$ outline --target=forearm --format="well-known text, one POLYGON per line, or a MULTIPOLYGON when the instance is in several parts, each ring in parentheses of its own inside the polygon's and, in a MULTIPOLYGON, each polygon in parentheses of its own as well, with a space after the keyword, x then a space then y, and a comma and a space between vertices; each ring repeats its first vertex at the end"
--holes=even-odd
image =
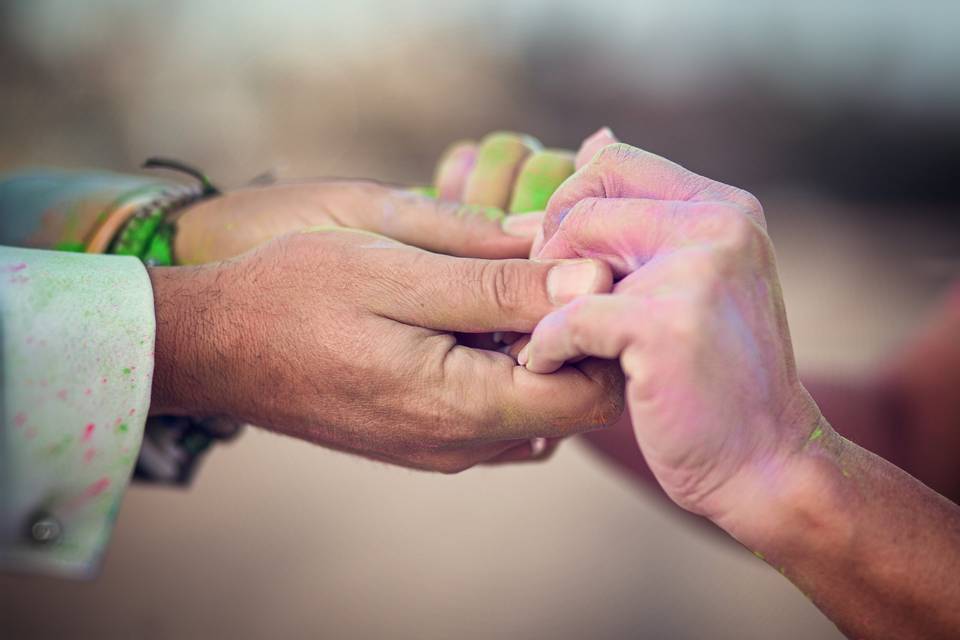
POLYGON ((893 465, 840 436, 825 423, 822 436, 811 442, 776 474, 744 479, 739 488, 744 498, 740 510, 717 519, 716 523, 786 576, 850 637, 881 638, 946 638, 960 629, 960 562, 960 508, 893 465))
POLYGON ((93 232, 111 209, 118 201, 157 191, 170 183, 155 178, 102 172, 84 172, 53 170, 40 170, 0 176, 0 244, 38 248, 82 251, 93 232))

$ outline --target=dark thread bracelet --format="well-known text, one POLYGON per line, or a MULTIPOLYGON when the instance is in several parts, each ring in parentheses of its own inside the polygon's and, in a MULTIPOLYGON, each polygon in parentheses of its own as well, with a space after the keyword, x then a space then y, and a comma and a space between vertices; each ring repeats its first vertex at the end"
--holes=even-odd
POLYGON ((150 158, 144 163, 143 168, 168 168, 188 175, 198 180, 199 184, 186 186, 173 186, 165 188, 154 198, 139 206, 110 244, 109 254, 137 256, 148 266, 169 266, 174 264, 173 243, 175 233, 174 216, 192 203, 221 194, 220 190, 200 171, 182 162, 159 158, 150 158))

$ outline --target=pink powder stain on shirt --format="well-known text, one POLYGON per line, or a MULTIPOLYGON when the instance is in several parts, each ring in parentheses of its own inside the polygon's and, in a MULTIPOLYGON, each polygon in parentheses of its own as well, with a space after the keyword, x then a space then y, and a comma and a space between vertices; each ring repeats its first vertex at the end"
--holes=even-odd
POLYGON ((102 477, 87 487, 84 495, 91 498, 99 495, 110 486, 110 479, 107 477, 102 477))
POLYGON ((86 388, 84 392, 84 395, 89 396, 92 394, 92 389, 90 388, 86 388))
POLYGON ((57 396, 60 400, 65 401, 66 401, 68 395, 68 391, 66 389, 62 389, 57 392, 57 396))
POLYGON ((84 433, 82 439, 85 442, 90 440, 92 436, 95 429, 95 423, 88 423, 85 427, 84 433))
POLYGON ((92 448, 88 448, 84 454, 84 463, 89 464, 93 460, 96 455, 96 449, 92 448))
POLYGON ((27 417, 25 413, 21 411, 16 413, 14 417, 14 425, 19 428, 19 427, 23 427, 27 420, 27 417))
POLYGON ((106 384, 108 380, 106 379, 108 378, 104 377, 101 379, 101 383, 104 384, 106 384))
POLYGON ((35 438, 37 434, 37 429, 33 427, 28 427, 24 434, 24 437, 29 440, 31 440, 35 438))
POLYGON ((5 266, 4 271, 11 273, 19 272, 27 268, 27 264, 23 262, 19 263, 5 266))
POLYGON ((136 413, 136 409, 135 408, 131 408, 128 415, 131 416, 132 416, 136 413))

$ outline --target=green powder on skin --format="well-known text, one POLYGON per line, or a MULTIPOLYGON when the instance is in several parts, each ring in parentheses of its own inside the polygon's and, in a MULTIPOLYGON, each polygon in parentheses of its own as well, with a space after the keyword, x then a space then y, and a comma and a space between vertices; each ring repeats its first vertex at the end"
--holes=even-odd
POLYGON ((522 213, 545 210, 551 196, 568 177, 574 173, 575 167, 572 155, 563 151, 546 150, 534 154, 525 162, 516 183, 509 209, 513 213, 522 213))
POLYGON ((432 186, 416 186, 409 190, 415 193, 431 198, 437 198, 438 196, 436 187, 432 186))

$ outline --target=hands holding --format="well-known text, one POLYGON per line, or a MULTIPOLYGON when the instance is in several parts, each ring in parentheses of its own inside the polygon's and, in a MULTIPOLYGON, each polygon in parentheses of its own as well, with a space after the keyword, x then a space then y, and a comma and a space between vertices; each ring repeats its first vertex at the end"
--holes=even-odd
POLYGON ((622 413, 623 372, 632 431, 656 480, 677 505, 710 519, 796 582, 841 627, 856 633, 932 636, 954 627, 955 572, 937 560, 955 552, 960 526, 957 508, 902 472, 841 437, 830 426, 798 379, 773 252, 761 205, 745 191, 704 178, 651 153, 617 142, 607 129, 586 140, 578 153, 541 150, 533 139, 505 133, 454 146, 437 167, 437 201, 370 183, 344 182, 285 185, 227 195, 186 214, 176 252, 190 263, 227 257, 287 234, 225 263, 152 270, 158 322, 153 410, 167 413, 224 414, 317 443, 409 467, 454 472, 484 461, 525 460, 532 456, 531 438, 561 438, 610 423, 622 413), (502 352, 472 348, 470 335, 492 332, 529 334, 502 352), (875 559, 884 558, 890 569, 878 572, 875 559))
MULTIPOLYGON (((579 259, 569 261, 489 260, 456 258, 430 253, 369 232, 328 228, 291 233, 232 260, 198 267, 157 268, 151 271, 157 310, 156 366, 152 412, 197 415, 225 415, 327 446, 402 465, 453 473, 483 461, 531 458, 530 438, 568 435, 608 423, 621 413, 621 380, 618 369, 595 361, 567 367, 548 377, 526 371, 506 354, 459 345, 456 334, 501 331, 529 332, 543 315, 581 294, 610 289, 610 273, 602 262, 579 259)), ((470 242, 487 233, 492 252, 508 249, 513 239, 500 237, 499 227, 485 220, 458 221, 438 215, 438 224, 449 224, 448 242, 470 242)), ((430 209, 413 211, 414 226, 418 215, 435 215, 430 209)), ((397 229, 410 229, 408 221, 397 221, 397 229)))

